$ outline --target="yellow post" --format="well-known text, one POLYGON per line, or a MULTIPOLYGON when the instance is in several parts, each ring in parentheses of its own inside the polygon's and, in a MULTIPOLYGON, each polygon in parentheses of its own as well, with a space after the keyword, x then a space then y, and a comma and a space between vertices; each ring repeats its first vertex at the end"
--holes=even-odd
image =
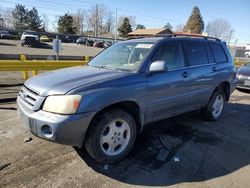
POLYGON ((36 76, 38 73, 38 71, 37 70, 33 70, 32 72, 32 76, 36 76))
MULTIPOLYGON (((28 72, 29 71, 22 71, 23 77, 26 81, 29 77, 28 72)), ((24 62, 26 59, 27 61, 26 55, 22 54, 20 54, 20 58, 21 62, 25 63, 24 62)))
POLYGON ((89 62, 90 59, 89 56, 85 56, 84 59, 85 61, 89 62))

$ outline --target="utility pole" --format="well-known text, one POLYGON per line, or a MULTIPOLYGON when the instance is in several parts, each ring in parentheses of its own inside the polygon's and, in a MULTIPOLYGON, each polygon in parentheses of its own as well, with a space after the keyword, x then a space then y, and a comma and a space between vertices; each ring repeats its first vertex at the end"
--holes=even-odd
POLYGON ((97 38, 98 34, 98 4, 96 4, 96 24, 95 22, 96 28, 95 26, 96 30, 96 33, 95 34, 97 38))
POLYGON ((116 44, 117 37, 118 31, 117 33, 118 29, 118 17, 117 16, 118 12, 116 7, 115 12, 115 21, 116 19, 115 23, 116 21, 115 28, 115 42, 116 44))

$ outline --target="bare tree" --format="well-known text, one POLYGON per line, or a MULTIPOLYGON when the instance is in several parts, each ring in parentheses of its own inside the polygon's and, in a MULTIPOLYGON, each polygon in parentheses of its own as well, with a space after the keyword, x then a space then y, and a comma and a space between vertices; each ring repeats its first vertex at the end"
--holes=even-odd
POLYGON ((53 32, 57 32, 58 30, 58 21, 60 16, 59 15, 55 15, 57 16, 54 16, 54 21, 52 23, 52 30, 53 32))
POLYGON ((175 32, 183 32, 184 30, 184 25, 182 24, 180 24, 175 27, 175 32))
POLYGON ((96 35, 97 31, 96 28, 97 30, 96 24, 97 26, 97 15, 98 17, 97 13, 98 14, 96 9, 97 8, 93 6, 88 12, 89 13, 86 13, 87 30, 87 33, 90 34, 96 35))
POLYGON ((75 29, 77 34, 83 34, 84 25, 85 15, 85 11, 81 9, 80 9, 76 12, 78 13, 72 14, 73 20, 74 18, 73 26, 75 29))
POLYGON ((104 32, 103 34, 107 36, 113 36, 114 32, 113 34, 114 26, 114 18, 113 11, 109 10, 108 12, 107 10, 105 17, 104 32))
POLYGON ((10 8, 5 9, 7 8, 0 8, 1 16, 2 20, 1 22, 3 23, 1 23, 4 28, 13 29, 14 29, 14 20, 12 12, 14 10, 10 8))
POLYGON ((43 23, 42 24, 45 31, 48 31, 49 29, 49 20, 46 14, 44 14, 42 15, 43 23))
POLYGON ((222 40, 229 41, 232 36, 233 29, 232 28, 228 21, 223 19, 217 19, 207 23, 206 30, 206 31, 208 34, 210 36, 222 39, 222 40))

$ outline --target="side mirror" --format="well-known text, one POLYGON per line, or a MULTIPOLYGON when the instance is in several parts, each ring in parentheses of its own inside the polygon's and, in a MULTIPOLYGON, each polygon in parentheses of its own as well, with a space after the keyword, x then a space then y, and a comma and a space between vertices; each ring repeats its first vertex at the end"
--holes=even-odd
POLYGON ((166 71, 165 61, 156 61, 152 63, 149 68, 149 72, 153 73, 154 72, 162 72, 166 71))

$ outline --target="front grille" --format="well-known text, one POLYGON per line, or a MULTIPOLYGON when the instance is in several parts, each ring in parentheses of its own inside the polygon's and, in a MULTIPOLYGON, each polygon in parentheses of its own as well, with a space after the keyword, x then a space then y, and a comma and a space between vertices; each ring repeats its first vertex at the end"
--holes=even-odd
POLYGON ((39 95, 34 91, 33 91, 25 86, 23 86, 20 91, 19 94, 20 98, 27 104, 32 108, 34 107, 39 95))

